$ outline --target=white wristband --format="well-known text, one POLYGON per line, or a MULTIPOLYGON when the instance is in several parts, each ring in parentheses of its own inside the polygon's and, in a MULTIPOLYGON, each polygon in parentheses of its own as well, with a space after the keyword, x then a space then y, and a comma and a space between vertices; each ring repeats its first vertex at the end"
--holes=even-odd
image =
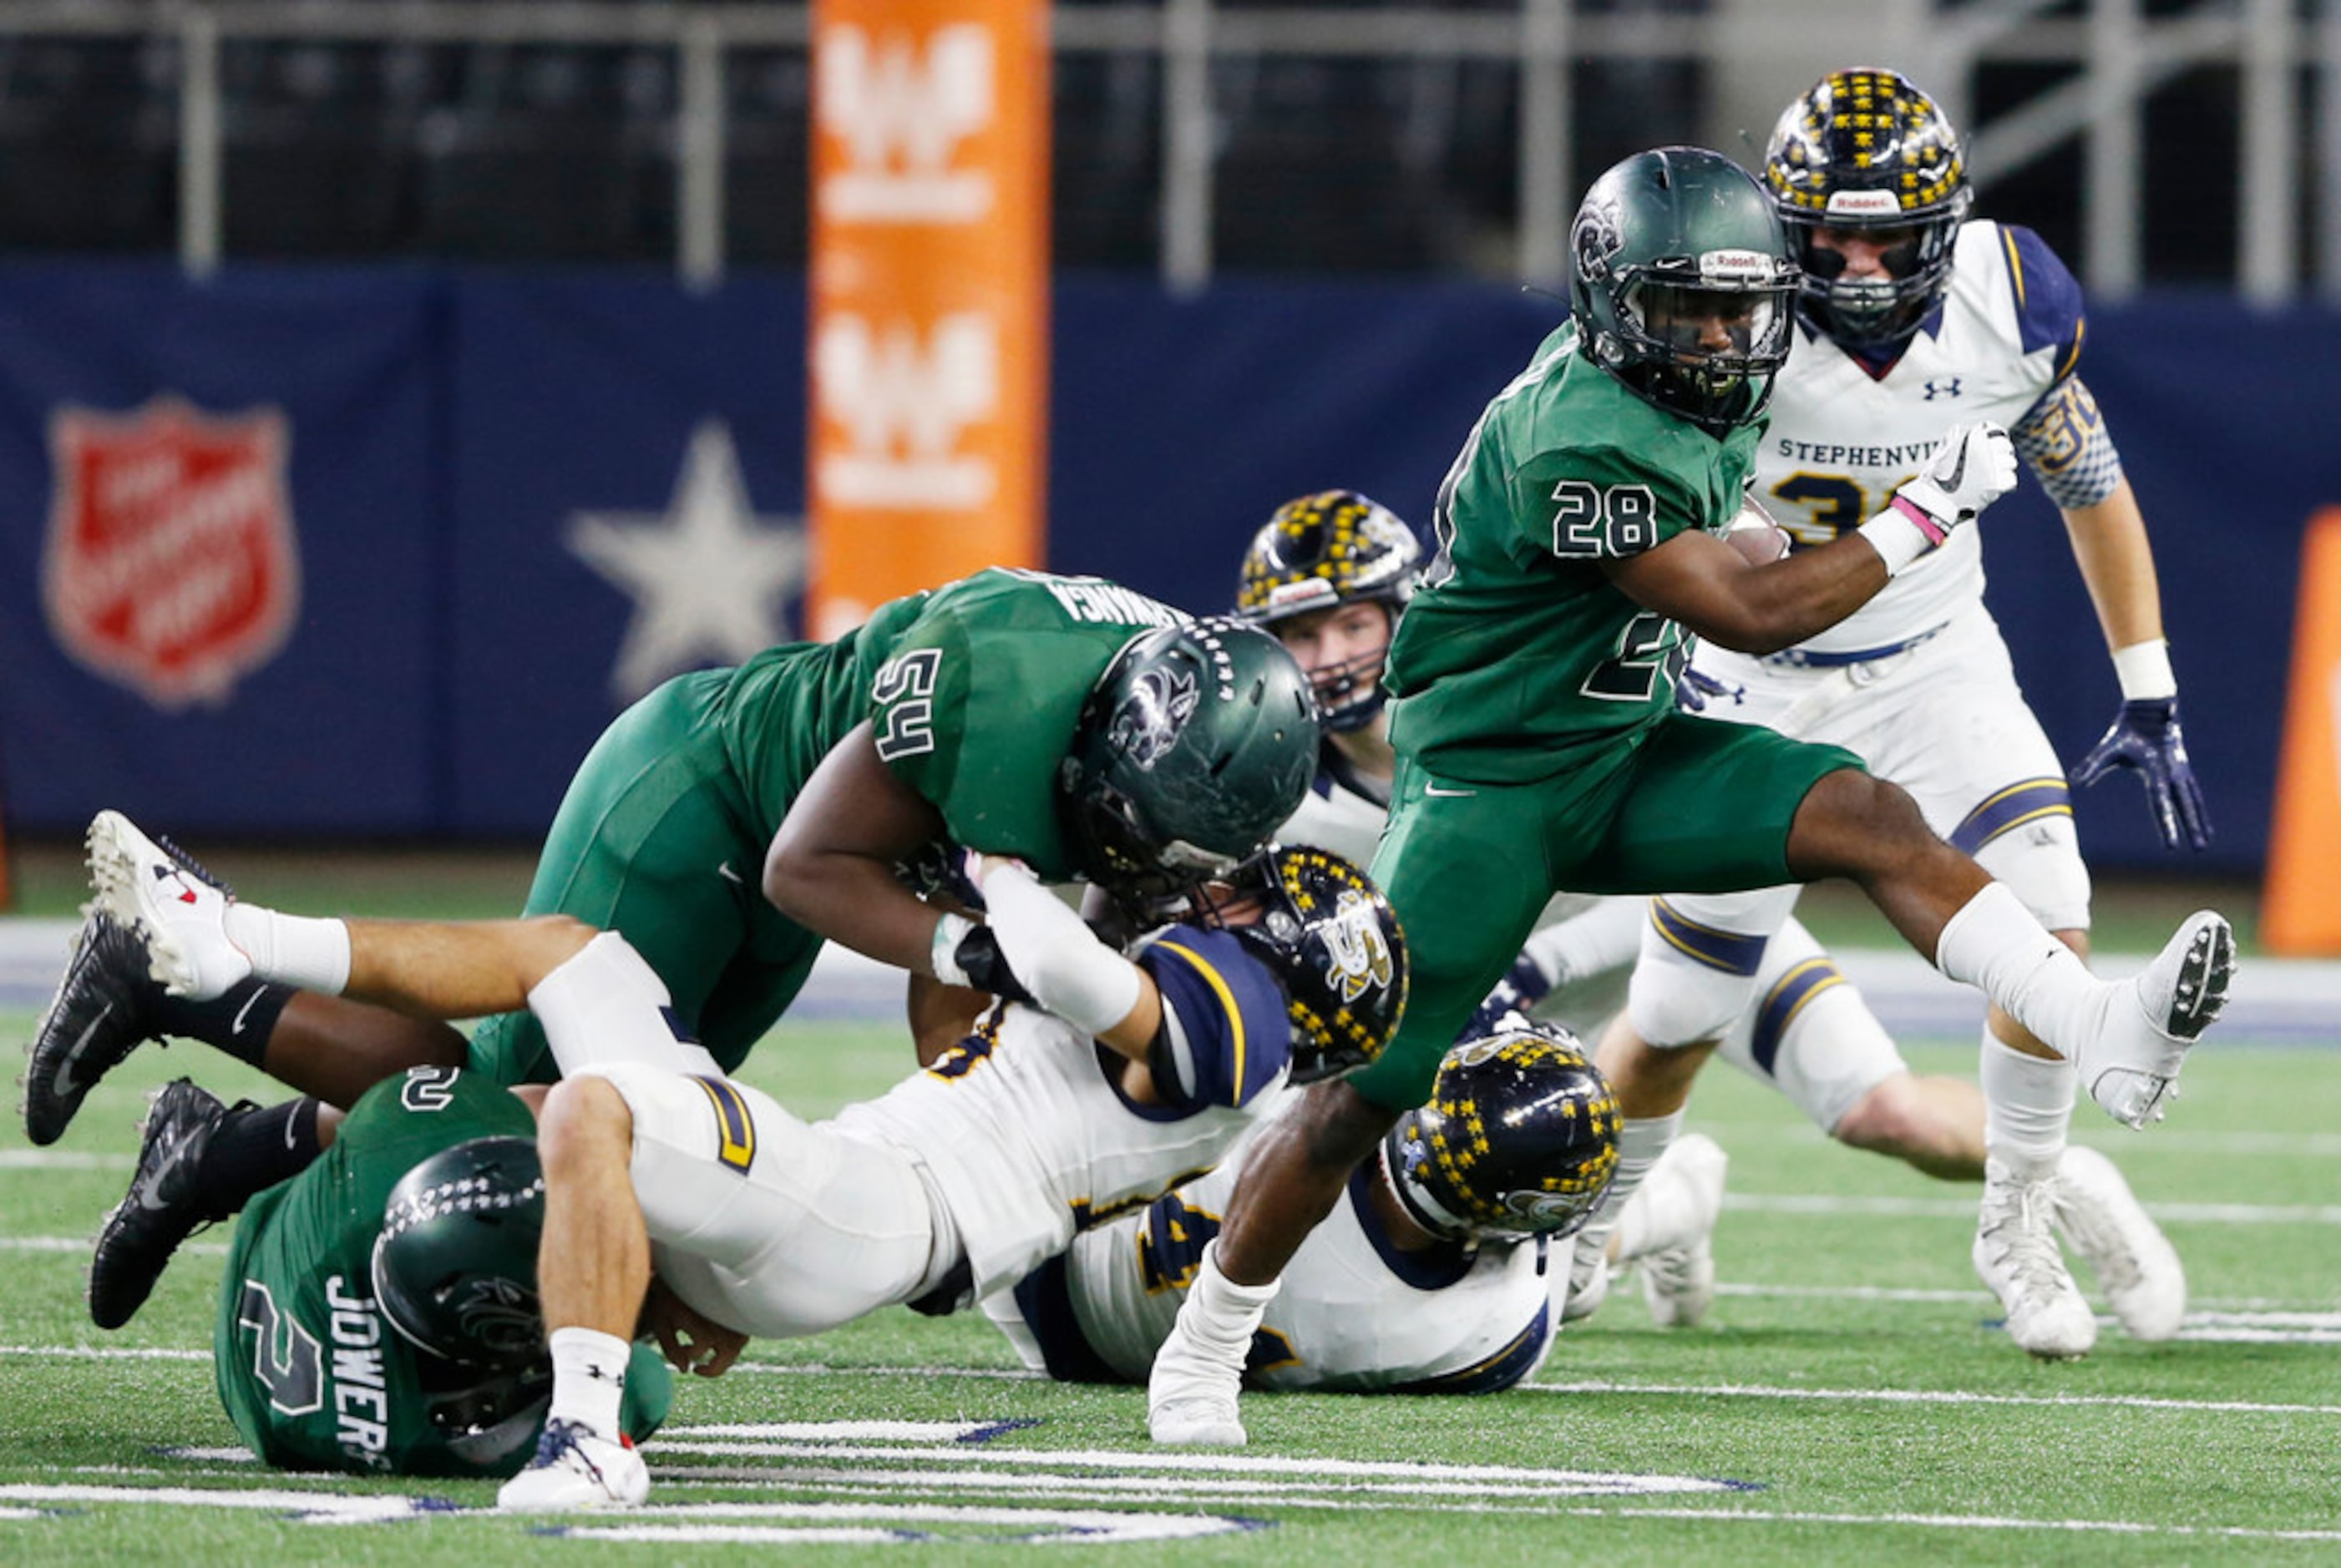
POLYGON ((934 978, 947 985, 965 987, 971 985, 971 979, 956 959, 956 952, 961 941, 974 928, 975 921, 955 913, 945 913, 939 919, 931 941, 930 967, 934 978))
POLYGON ((1934 549, 1937 542, 1898 506, 1889 505, 1860 526, 1858 532, 1878 552, 1891 578, 1934 549))
POLYGON ((2167 639, 2155 639, 2115 650, 2111 657, 2125 701, 2157 700, 2177 697, 2176 680, 2169 659, 2167 639))

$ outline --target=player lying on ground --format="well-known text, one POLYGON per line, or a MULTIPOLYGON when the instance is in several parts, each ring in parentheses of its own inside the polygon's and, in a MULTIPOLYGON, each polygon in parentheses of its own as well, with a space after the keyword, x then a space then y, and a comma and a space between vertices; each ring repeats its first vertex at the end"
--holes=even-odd
MULTIPOLYGON (((1601 1201, 1616 1165, 1616 1112, 1606 1085, 1565 1030, 1518 1017, 1448 1052, 1428 1105, 1402 1117, 1325 1222, 1301 1245, 1256 1334, 1246 1365, 1247 1381, 1260 1389, 1478 1394, 1507 1389, 1534 1375, 1551 1348, 1568 1283, 1568 1243, 1601 1201)), ((1070 1249, 983 1305, 1031 1367, 1064 1381, 1144 1383, 1240 1170, 1241 1149, 1213 1172, 1121 1218, 1076 1236, 1070 1249)), ((1628 1260, 1688 1245, 1712 1228, 1720 1206, 1727 1158, 1709 1139, 1692 1134, 1674 1145, 1611 1234, 1628 1260)))
MULTIPOLYGON (((1150 1431, 1163 1443, 1239 1444, 1241 1357, 1283 1266, 1404 1108, 1422 1103, 1447 1047, 1514 960, 1552 892, 1728 891, 1843 876, 1857 883, 1906 940, 1953 978, 1975 985, 2070 1062, 2107 1113, 2132 1126, 2151 1118, 2223 1002, 2233 956, 2232 929, 2213 911, 2191 917, 2143 975, 2122 985, 2100 980, 1969 857, 1932 833, 1909 794, 1869 774, 1853 752, 1675 712, 1674 689, 1693 636, 1761 655, 1797 643, 1840 620, 2014 485, 2017 461, 2006 432, 1986 422, 1956 429, 1873 518, 1829 544, 1756 565, 1724 538, 1740 508, 1771 389, 1787 354, 1798 274, 1781 223, 1759 187, 1728 158, 1671 147, 1628 158, 1594 183, 1570 229, 1570 316, 1490 402, 1443 484, 1434 522, 1440 544, 1390 652, 1398 786, 1373 868, 1413 943, 1416 984, 1406 1021, 1381 1060, 1349 1079, 1318 1087, 1254 1152, 1150 1381, 1150 1431)), ((1612 1083, 1626 1117, 1618 1181, 1629 1193, 1677 1128, 1697 1061, 1612 1083)))
MULTIPOLYGON (((948 842, 1020 857, 1047 881, 1081 878, 1126 898, 1229 868, 1258 847, 1303 792, 1317 737, 1305 681, 1287 656, 1254 630, 1202 620, 1101 580, 991 571, 880 607, 861 629, 834 642, 774 648, 739 667, 679 676, 618 717, 578 769, 546 839, 526 913, 563 913, 625 935, 667 986, 680 1016, 726 1070, 735 1067, 795 997, 826 938, 910 971, 999 988, 985 936, 912 896, 897 868, 948 842)), ((490 1019, 467 1041, 448 1027, 334 996, 334 950, 312 950, 300 927, 246 927, 244 939, 269 952, 284 980, 249 979, 203 1001, 146 986, 147 955, 103 911, 90 916, 59 994, 31 1044, 23 1111, 34 1143, 58 1137, 92 1085, 143 1039, 177 1035, 208 1041, 302 1091, 344 1107, 378 1078, 411 1065, 471 1065, 507 1083, 551 1079, 541 1027, 525 1012, 490 1019)))
MULTIPOLYGON (((1237 613, 1275 633, 1309 673, 1325 721, 1316 776, 1298 811, 1277 831, 1280 842, 1317 844, 1356 859, 1370 859, 1386 823, 1397 759, 1390 744, 1384 669, 1422 553, 1407 523, 1361 493, 1331 490, 1281 505, 1248 546, 1236 599, 1237 613)), ((1789 1098, 1834 1140, 1898 1157, 1935 1176, 1980 1182, 1987 1164, 1984 1098, 1970 1080, 1914 1072, 1832 959, 1791 916, 1759 956, 1753 985, 1718 1048, 1723 1058, 1789 1098)), ((1620 1007, 1651 910, 1646 897, 1558 894, 1548 904, 1514 967, 1464 1034, 1483 1033, 1510 1007, 1529 1007, 1592 1039, 1620 1007)), ((2067 1147, 2058 1164, 2051 1209, 2056 1227, 2088 1264, 2131 1335, 2155 1341, 2175 1335, 2184 1314, 2187 1281, 2178 1256, 2109 1159, 2091 1148, 2067 1147)), ((1698 1323, 1714 1295, 1715 1265, 1708 1231, 1698 1230, 1688 1245, 1637 1254, 1643 1293, 1657 1321, 1676 1327, 1698 1323)), ((1608 1294, 1607 1245, 1583 1247, 1566 1309, 1572 1321, 1591 1314, 1608 1294)))
MULTIPOLYGON (((1238 869, 1229 894, 1125 958, 1019 864, 986 858, 972 869, 999 950, 1036 1001, 1000 1006, 959 1047, 882 1098, 809 1126, 760 1091, 730 1082, 679 1028, 662 984, 622 938, 561 918, 453 925, 325 921, 312 934, 341 948, 345 993, 433 1017, 480 1016, 526 1005, 538 1016, 564 1077, 547 1096, 541 1133, 548 1208, 537 1269, 555 1374, 551 1414, 536 1457, 499 1497, 513 1509, 564 1509, 641 1501, 649 1483, 641 1458, 620 1443, 618 1404, 652 1272, 702 1320, 732 1332, 697 1369, 721 1372, 750 1335, 812 1335, 893 1303, 948 1312, 1023 1275, 1091 1225, 1212 1166, 1289 1077, 1310 1082, 1370 1061, 1394 1029, 1408 991, 1407 951, 1386 901, 1354 866, 1318 850, 1266 850, 1238 869)), ((141 837, 118 836, 93 865, 102 904, 144 939, 187 995, 216 995, 266 968, 229 938, 234 902, 141 837)))
MULTIPOLYGON (((92 1299, 123 1322, 144 1297, 178 1240, 199 1224, 241 1212, 222 1281, 213 1337, 218 1396, 239 1434, 263 1462, 278 1468, 421 1476, 500 1477, 514 1474, 534 1453, 546 1421, 553 1375, 533 1282, 544 1206, 531 1104, 542 1089, 509 1091, 475 1073, 424 1067, 375 1086, 347 1116, 327 1111, 321 1128, 322 1154, 293 1178, 260 1189, 239 1146, 278 1138, 289 1107, 228 1107, 188 1079, 174 1080, 154 1098, 129 1193, 101 1231, 92 1268, 92 1299), (114 1312, 134 1277, 135 1300, 114 1312)), ((621 1425, 636 1441, 654 1431, 670 1408, 672 1382, 654 1351, 632 1347, 621 1425)), ((672 1336, 680 1325, 670 1316, 652 1326, 672 1336)), ((689 1334, 670 1342, 686 1355, 689 1334)))

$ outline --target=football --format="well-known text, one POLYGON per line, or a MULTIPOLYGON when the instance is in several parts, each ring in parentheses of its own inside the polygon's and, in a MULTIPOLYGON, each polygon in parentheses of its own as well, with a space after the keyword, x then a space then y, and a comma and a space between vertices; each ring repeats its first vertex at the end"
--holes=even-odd
POLYGON ((1728 526, 1724 538, 1750 564, 1760 565, 1780 559, 1789 551, 1789 537, 1752 501, 1744 505, 1728 526))

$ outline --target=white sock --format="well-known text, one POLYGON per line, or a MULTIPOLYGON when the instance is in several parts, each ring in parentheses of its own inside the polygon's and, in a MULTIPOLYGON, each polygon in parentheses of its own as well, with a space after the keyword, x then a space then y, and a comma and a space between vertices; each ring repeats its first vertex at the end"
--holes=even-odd
POLYGON ((351 941, 347 925, 340 919, 295 917, 240 901, 229 904, 223 921, 227 938, 251 958, 255 975, 261 978, 322 994, 339 996, 347 985, 351 965, 351 941))
POLYGON ((1619 1167, 1601 1207, 1583 1232, 1597 1246, 1605 1243, 1614 1230, 1617 1243, 1614 1255, 1621 1260, 1641 1255, 1647 1226, 1646 1206, 1632 1206, 1630 1199, 1680 1131, 1685 1113, 1679 1109, 1665 1117, 1621 1120, 1619 1141, 1619 1167))
POLYGON ((1992 881, 1953 916, 1942 930, 1934 961, 1945 977, 1977 987, 2037 1037, 2071 1062, 2079 1047, 2105 1030, 2109 1005, 2121 988, 2093 976, 2076 954, 2048 932, 2007 887, 1992 881))
POLYGON ((622 1432, 620 1411, 633 1347, 628 1342, 611 1335, 581 1326, 554 1329, 549 1342, 555 1377, 547 1419, 563 1419, 577 1423, 604 1438, 616 1442, 622 1432))
POLYGON ((2005 1164, 2022 1181, 2038 1180, 2053 1173, 2067 1146, 2068 1126, 2077 1097, 2078 1079, 2070 1064, 2060 1059, 2037 1057, 2013 1048, 1994 1036, 1987 1024, 1981 1044, 1980 1078, 1987 1111, 1986 1141, 1988 1155, 2005 1164))
POLYGON ((1240 1285, 1226 1277, 1218 1263, 1219 1240, 1216 1236, 1205 1249, 1181 1315, 1185 1333, 1200 1345, 1221 1349, 1232 1346, 1246 1354, 1267 1307, 1280 1288, 1280 1279, 1256 1286, 1240 1285))

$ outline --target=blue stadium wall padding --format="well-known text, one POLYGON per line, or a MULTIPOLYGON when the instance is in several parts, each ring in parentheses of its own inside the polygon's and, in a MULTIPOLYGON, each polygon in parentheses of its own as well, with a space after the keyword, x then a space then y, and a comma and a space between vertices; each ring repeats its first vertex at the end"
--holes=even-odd
MULTIPOLYGON (((694 294, 657 271, 241 266, 198 284, 163 263, 18 263, 0 270, 0 769, 19 833, 67 834, 107 803, 194 835, 534 837, 578 759, 620 704, 613 671, 636 606, 569 545, 581 515, 652 521, 667 511, 700 431, 726 432, 756 525, 784 530, 802 512, 805 461, 803 280, 749 273, 694 294), (169 397, 212 416, 277 410, 290 436, 284 481, 300 573, 297 614, 280 652, 237 675, 220 700, 163 705, 69 651, 45 607, 42 574, 60 487, 53 431, 66 408, 126 415, 169 397)), ((1336 484, 1366 490, 1419 525, 1474 418, 1561 313, 1557 302, 1502 286, 1451 283, 1225 281, 1196 298, 1170 297, 1145 278, 1063 277, 1055 294, 1050 519, 1051 565, 1108 575, 1198 610, 1224 607, 1249 533, 1281 499, 1336 484)), ((2086 848, 2101 868, 2251 874, 2265 853, 2299 534, 2313 509, 2341 501, 2341 444, 2312 389, 2341 352, 2341 316, 2319 309, 2256 314, 2223 299, 2168 296, 2094 313, 2082 372, 2107 412, 2153 527, 2192 749, 2220 834, 2206 857, 2167 855, 2129 779, 2077 796, 2086 848)), ((2029 483, 1985 519, 1991 598, 2035 706, 2068 761, 2096 739, 2118 701, 2094 617, 2055 511, 2029 483)), ((797 606, 782 604, 775 633, 792 635, 797 606)))

